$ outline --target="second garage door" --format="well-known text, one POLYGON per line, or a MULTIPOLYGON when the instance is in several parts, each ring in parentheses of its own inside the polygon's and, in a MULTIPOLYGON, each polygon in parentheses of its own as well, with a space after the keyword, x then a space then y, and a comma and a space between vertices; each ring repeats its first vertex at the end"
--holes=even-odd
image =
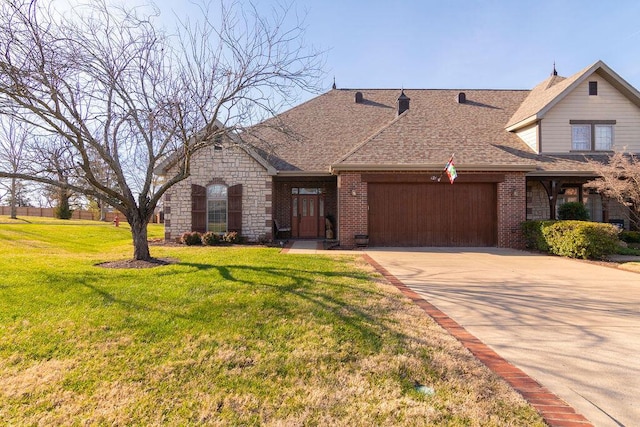
POLYGON ((433 183, 390 183, 370 182, 368 188, 369 214, 369 245, 374 246, 472 246, 477 247, 497 245, 497 199, 495 183, 457 183, 453 184, 433 183))

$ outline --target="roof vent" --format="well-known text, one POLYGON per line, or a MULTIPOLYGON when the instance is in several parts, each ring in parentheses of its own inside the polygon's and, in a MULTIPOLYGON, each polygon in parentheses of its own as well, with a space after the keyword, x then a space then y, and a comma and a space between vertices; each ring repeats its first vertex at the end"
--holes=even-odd
POLYGON ((362 92, 356 92, 355 95, 355 103, 362 103, 363 101, 363 96, 362 92))
POLYGON ((404 90, 402 90, 400 95, 397 100, 398 114, 399 115, 410 109, 409 108, 410 102, 410 98, 405 95, 404 90))
POLYGON ((460 92, 457 96, 457 102, 461 104, 467 103, 466 102, 466 95, 464 92, 460 92))

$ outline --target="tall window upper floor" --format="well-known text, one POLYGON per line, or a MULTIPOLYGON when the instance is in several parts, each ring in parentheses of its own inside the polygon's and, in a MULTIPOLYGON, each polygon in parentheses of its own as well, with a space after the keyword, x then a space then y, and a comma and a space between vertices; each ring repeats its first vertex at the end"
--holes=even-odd
POLYGON ((572 130, 572 151, 612 151, 614 144, 614 131, 616 120, 571 120, 570 123, 572 130))

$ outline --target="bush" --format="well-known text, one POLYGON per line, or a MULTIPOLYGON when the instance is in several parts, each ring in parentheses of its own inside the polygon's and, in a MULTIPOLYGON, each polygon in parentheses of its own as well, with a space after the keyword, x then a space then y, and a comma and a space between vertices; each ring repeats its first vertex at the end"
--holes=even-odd
POLYGON ((73 211, 70 207, 67 199, 67 203, 63 202, 58 206, 54 208, 54 217, 58 219, 69 219, 72 217, 73 211))
POLYGON ((228 232, 223 235, 222 240, 227 243, 241 243, 241 238, 238 234, 237 232, 233 231, 229 232, 228 232))
POLYGON ((193 231, 195 232, 186 232, 182 234, 181 238, 181 242, 186 245, 190 246, 194 245, 198 245, 202 244, 202 237, 201 233, 197 232, 193 231))
POLYGON ((220 234, 212 232, 206 232, 202 237, 202 242, 204 245, 211 246, 219 245, 220 244, 222 239, 220 234))
POLYGON ((578 202, 569 202, 561 205, 558 210, 558 219, 563 220, 570 220, 589 221, 589 214, 586 208, 582 203, 578 202))
POLYGON ((542 227, 542 233, 549 248, 549 252, 558 255, 586 259, 602 259, 611 254, 616 253, 618 246, 618 230, 614 225, 599 223, 579 221, 560 221, 546 227, 542 227))
POLYGON ((525 244, 526 248, 536 250, 543 252, 549 252, 549 247, 543 234, 543 229, 557 222, 553 220, 535 220, 533 221, 527 221, 522 223, 521 226, 525 239, 525 244))
POLYGON ((627 243, 640 243, 640 232, 634 231, 622 231, 620 234, 620 240, 621 240, 627 243))

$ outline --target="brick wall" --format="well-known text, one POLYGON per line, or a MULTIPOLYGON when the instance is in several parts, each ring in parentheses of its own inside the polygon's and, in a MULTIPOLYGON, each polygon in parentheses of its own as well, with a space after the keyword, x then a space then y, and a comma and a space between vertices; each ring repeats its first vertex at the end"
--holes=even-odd
POLYGON ((346 247, 355 247, 354 235, 359 234, 368 234, 368 206, 367 183, 361 181, 361 173, 343 173, 338 176, 338 204, 340 208, 337 219, 337 228, 338 232, 337 237, 340 241, 340 245, 346 247))
POLYGON ((336 184, 335 177, 330 177, 326 179, 310 178, 289 179, 283 180, 275 179, 273 185, 273 200, 274 218, 277 219, 281 227, 291 227, 291 201, 292 197, 291 189, 296 187, 301 188, 322 188, 324 192, 325 204, 325 214, 332 214, 335 218, 337 215, 337 207, 336 184))
POLYGON ((215 182, 230 186, 242 183, 242 235, 250 241, 257 241, 271 238, 271 216, 272 180, 265 169, 243 150, 235 145, 221 150, 210 147, 201 150, 191 160, 191 176, 172 187, 165 195, 164 203, 165 215, 165 240, 172 240, 180 237, 182 233, 191 230, 191 185, 196 184, 205 187, 215 182))
POLYGON ((524 172, 510 172, 505 174, 505 180, 497 184, 497 201, 498 207, 497 211, 498 215, 497 222, 498 230, 498 247, 522 249, 525 247, 524 237, 521 231, 521 224, 526 218, 526 200, 527 196, 526 187, 526 180, 524 172))
MULTIPOLYGON (((526 219, 526 185, 524 172, 506 172, 505 181, 497 184, 497 223, 498 247, 524 248, 524 241, 519 225, 526 219)), ((338 236, 341 246, 351 247, 355 245, 354 234, 368 234, 368 214, 367 183, 361 181, 361 173, 343 173, 338 176, 338 201, 340 208, 338 219, 338 236)), ((390 172, 391 175, 399 172, 390 172)))

